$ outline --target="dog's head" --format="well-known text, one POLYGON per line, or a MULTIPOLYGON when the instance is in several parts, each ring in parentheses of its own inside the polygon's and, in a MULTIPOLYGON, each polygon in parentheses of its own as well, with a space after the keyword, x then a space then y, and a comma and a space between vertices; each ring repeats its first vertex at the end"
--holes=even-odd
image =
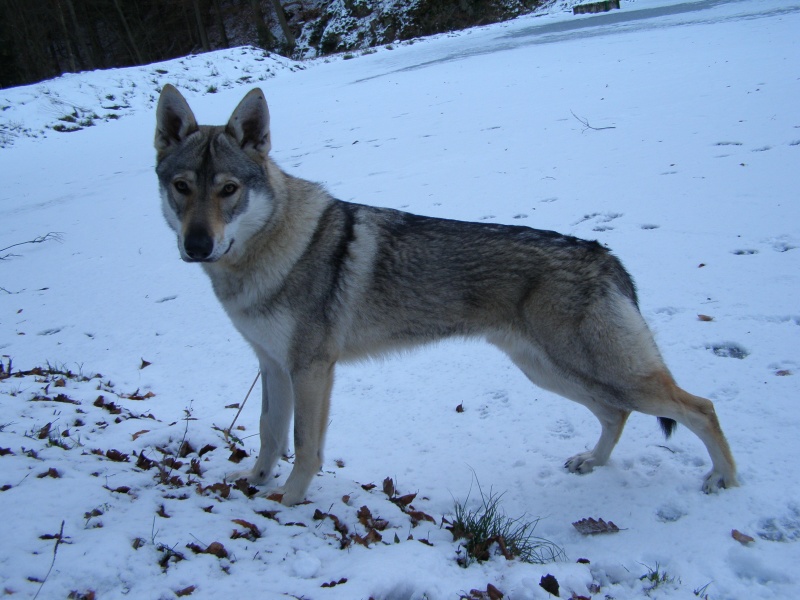
POLYGON ((226 126, 199 126, 187 102, 176 88, 168 84, 162 90, 158 104, 155 143, 157 154, 156 170, 159 180, 163 211, 168 223, 176 232, 181 256, 186 262, 216 262, 226 255, 232 257, 241 252, 247 240, 267 222, 272 211, 272 197, 267 176, 267 165, 270 146, 269 111, 261 89, 251 90, 235 109, 226 126))

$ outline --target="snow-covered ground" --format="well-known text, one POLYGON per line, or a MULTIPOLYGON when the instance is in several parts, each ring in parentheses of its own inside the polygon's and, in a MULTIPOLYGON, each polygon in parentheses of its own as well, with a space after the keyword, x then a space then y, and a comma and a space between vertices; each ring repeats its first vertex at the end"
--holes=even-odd
MULTIPOLYGON (((348 60, 341 56, 302 65, 242 48, 137 68, 80 74, 0 93, 0 174, 0 248, 54 233, 56 237, 0 251, 0 352, 3 356, 0 410, 0 589, 14 597, 136 598, 219 597, 336 599, 477 597, 490 584, 512 599, 547 598, 540 578, 555 575, 563 597, 634 598, 786 599, 800 592, 800 486, 797 467, 800 383, 800 2, 785 0, 683 2, 636 0, 607 15, 575 17, 561 12, 395 46, 348 60), (223 438, 257 371, 255 360, 218 305, 200 268, 182 263, 162 217, 153 168, 154 103, 164 82, 178 84, 203 123, 222 123, 249 87, 261 84, 271 105, 274 157, 288 172, 325 183, 341 199, 460 219, 529 225, 599 240, 616 251, 638 282, 642 308, 681 386, 713 400, 739 465, 741 487, 706 497, 699 488, 709 460, 700 442, 682 427, 665 443, 652 416, 633 415, 609 465, 583 477, 564 471, 563 459, 592 446, 600 429, 588 410, 532 387, 500 353, 483 343, 452 341, 383 361, 338 369, 324 465, 304 504, 293 508, 221 484, 225 474, 253 461, 257 447, 258 385, 236 424, 235 440, 223 438), (534 533, 563 547, 565 559, 540 566, 497 556, 464 569, 456 560, 465 554, 441 520, 452 520, 455 501, 479 507, 479 487, 498 496, 507 516, 540 520, 534 533), (615 522, 621 532, 585 537, 571 523, 590 516, 615 522), (95 124, 67 134, 51 128, 74 114, 95 124), (238 466, 229 460, 237 448, 251 455, 238 466), (755 539, 746 545, 731 536, 734 529, 755 539), (382 489, 389 477, 398 491, 390 498, 382 489), (387 520, 377 540, 368 527, 387 520)), ((276 486, 291 468, 281 463, 276 486)))

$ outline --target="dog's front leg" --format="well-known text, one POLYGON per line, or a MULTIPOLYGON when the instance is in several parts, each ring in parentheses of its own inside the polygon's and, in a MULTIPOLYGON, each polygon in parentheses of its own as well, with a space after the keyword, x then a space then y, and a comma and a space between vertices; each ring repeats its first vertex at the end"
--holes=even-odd
POLYGON ((321 468, 324 439, 328 421, 330 397, 332 388, 334 367, 334 363, 317 363, 291 374, 295 401, 294 420, 295 464, 284 487, 282 503, 289 506, 302 502, 313 478, 321 468))
POLYGON ((260 437, 260 450, 254 467, 250 470, 230 474, 227 478, 230 482, 244 477, 254 485, 265 483, 283 453, 287 450, 289 425, 291 419, 293 403, 293 390, 290 375, 265 355, 259 357, 262 381, 262 409, 259 423, 260 437))

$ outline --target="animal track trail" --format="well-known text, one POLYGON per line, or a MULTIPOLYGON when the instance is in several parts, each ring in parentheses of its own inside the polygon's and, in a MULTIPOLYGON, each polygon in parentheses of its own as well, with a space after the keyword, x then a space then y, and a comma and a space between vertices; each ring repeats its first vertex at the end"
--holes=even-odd
POLYGON ((723 343, 709 344, 705 347, 716 355, 716 356, 726 358, 733 358, 741 360, 745 359, 750 353, 750 352, 740 345, 734 342, 721 342, 723 343))
MULTIPOLYGON (((765 247, 779 253, 784 253, 797 248, 798 246, 790 240, 790 237, 786 235, 781 235, 774 237, 765 239, 760 243, 765 247)), ((746 256, 758 254, 760 250, 753 248, 740 248, 730 251, 735 255, 742 256, 746 256)))
POLYGON ((594 224, 592 231, 600 232, 613 230, 615 228, 608 224, 615 220, 622 217, 623 213, 607 212, 588 213, 581 219, 574 223, 573 222, 573 227, 588 222, 593 222, 594 224))

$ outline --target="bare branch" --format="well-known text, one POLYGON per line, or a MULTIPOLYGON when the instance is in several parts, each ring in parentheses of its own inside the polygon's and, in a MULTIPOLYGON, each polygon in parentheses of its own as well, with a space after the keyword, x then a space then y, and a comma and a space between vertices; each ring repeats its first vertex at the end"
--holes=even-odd
POLYGON ((597 131, 602 130, 613 129, 616 127, 614 126, 598 127, 594 127, 590 125, 587 119, 579 117, 571 110, 571 114, 584 126, 584 132, 588 129, 597 131))
MULTIPOLYGON (((15 247, 27 244, 37 244, 52 240, 62 242, 63 240, 63 235, 59 232, 49 232, 46 234, 24 242, 20 242, 0 249, 0 253, 4 252, 15 247)), ((10 254, 0 255, 0 260, 5 260, 12 257, 19 256, 14 254, 8 253, 10 254)))
POLYGON ((63 519, 62 521, 59 534, 55 538, 56 542, 53 551, 53 556, 50 567, 46 575, 42 581, 38 590, 32 600, 36 600, 44 585, 49 577, 56 560, 57 551, 60 544, 64 542, 64 535, 63 537, 65 521, 63 519))

